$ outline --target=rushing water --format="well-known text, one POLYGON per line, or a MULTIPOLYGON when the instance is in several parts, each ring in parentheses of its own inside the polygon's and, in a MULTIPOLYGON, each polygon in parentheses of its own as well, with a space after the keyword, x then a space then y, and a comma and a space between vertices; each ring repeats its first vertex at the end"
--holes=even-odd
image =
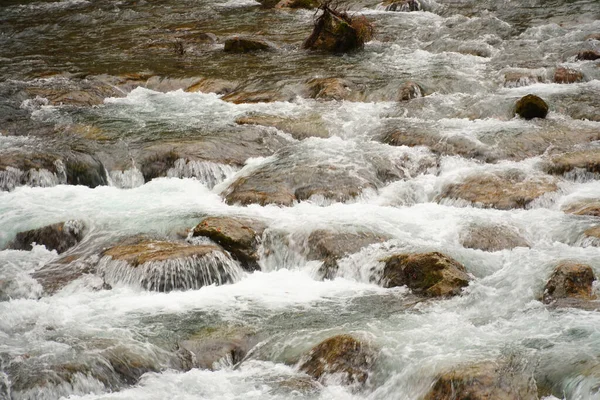
MULTIPOLYGON (((600 198, 598 175, 580 170, 557 178, 557 190, 537 198, 524 209, 501 210, 475 207, 461 200, 440 199, 445 187, 466 177, 500 172, 544 180, 546 156, 572 149, 594 149, 600 136, 600 70, 598 62, 575 59, 581 49, 600 49, 600 40, 585 39, 600 32, 599 0, 423 0, 425 12, 388 12, 375 0, 352 1, 349 6, 375 22, 377 35, 361 52, 330 56, 300 49, 301 42, 310 32, 315 11, 263 10, 253 0, 69 0, 51 1, 5 0, 0 5, 0 191, 0 249, 4 249, 19 232, 66 220, 82 220, 87 230, 82 242, 66 254, 79 263, 99 263, 112 288, 107 288, 100 275, 84 275, 49 296, 31 274, 46 265, 65 262, 63 256, 36 244, 31 251, 0 251, 0 399, 419 399, 428 391, 437 374, 461 363, 509 359, 525 365, 521 371, 550 389, 540 395, 569 399, 600 399, 600 312, 572 309, 550 309, 539 301, 544 285, 559 260, 572 259, 588 264, 600 277, 600 249, 582 232, 598 224, 598 217, 572 215, 562 211, 573 202, 600 198), (157 293, 139 285, 147 271, 122 272, 122 262, 100 257, 102 248, 131 236, 176 239, 206 216, 255 217, 266 225, 258 271, 246 272, 220 254, 209 256, 213 272, 225 267, 233 283, 198 288, 189 263, 171 264, 169 273, 191 274, 185 290, 157 293), (373 282, 388 254, 437 250, 460 261, 474 278, 461 296, 449 299, 421 301, 404 288, 384 289, 373 282), (289 207, 226 204, 223 199, 236 179, 261 171, 274 172, 274 181, 297 174, 297 187, 321 170, 340 170, 364 190, 340 202, 317 194, 289 207), (338 333, 351 333, 378 348, 378 358, 365 388, 309 383, 297 365, 299 358, 320 341, 338 333), (237 329, 255 334, 258 342, 239 365, 225 359, 216 370, 182 368, 177 344, 201 330, 237 329), (319 280, 320 261, 307 260, 306 239, 318 228, 338 232, 372 232, 391 239, 360 249, 340 260, 336 279, 319 280), (483 224, 499 224, 517 231, 530 246, 492 252, 464 248, 460 240, 466 228, 483 224), (246 91, 277 91, 285 96, 269 103, 231 103, 209 90, 190 92, 183 90, 201 78, 220 79, 246 91), (305 119, 325 132, 320 137, 298 138, 274 127, 236 124, 238 118, 256 114, 305 119), (342 77, 357 95, 348 101, 308 99, 302 85, 314 77, 342 77), (277 51, 242 55, 224 53, 222 39, 234 34, 258 34, 278 45, 277 51), (514 101, 529 92, 541 96, 551 105, 548 119, 528 121, 513 117, 514 101), (98 187, 70 184, 71 156, 97 166, 98 187), (389 146, 380 138, 394 129, 435 139, 426 146, 389 146), (144 164, 158 150, 176 154, 162 176, 149 181, 144 164), (61 105, 51 98, 64 89, 99 93, 100 100, 61 105), (397 90, 406 79, 420 83, 427 96, 406 102, 395 102, 397 90), (556 66, 572 67, 584 73, 584 81, 565 85, 552 82, 556 66), (15 154, 48 155, 41 169, 4 165, 15 154), (201 32, 213 32, 220 40, 214 43, 196 39, 201 32), (525 73, 523 80, 504 82, 509 73, 525 73), (146 84, 138 88, 139 75, 146 84)), ((204 283, 220 282, 211 276, 202 276, 204 283)))

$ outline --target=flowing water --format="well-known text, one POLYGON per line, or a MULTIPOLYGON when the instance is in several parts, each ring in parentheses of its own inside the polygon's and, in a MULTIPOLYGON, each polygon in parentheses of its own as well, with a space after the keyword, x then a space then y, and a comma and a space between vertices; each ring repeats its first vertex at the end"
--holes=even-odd
POLYGON ((32 251, 0 250, 0 399, 419 399, 426 394, 438 374, 461 363, 510 360, 539 384, 541 398, 600 399, 600 312, 572 308, 552 309, 539 302, 546 282, 559 260, 572 259, 589 265, 600 276, 599 243, 583 233, 599 223, 598 217, 564 213, 570 203, 600 199, 600 182, 595 171, 576 170, 556 178, 556 188, 521 208, 500 209, 476 207, 463 200, 443 199, 444 188, 467 177, 498 173, 545 180, 547 157, 574 149, 594 150, 600 137, 600 63, 576 59, 579 50, 600 50, 600 19, 599 0, 423 0, 424 12, 389 12, 375 0, 351 1, 349 10, 366 15, 376 25, 376 37, 361 51, 342 55, 315 53, 300 49, 312 26, 315 10, 268 10, 251 0, 3 0, 0 5, 0 190, 0 249, 5 249, 19 232, 66 220, 82 221, 86 227, 83 241, 63 255, 34 244, 32 251), (123 272, 123 262, 101 257, 101 249, 137 235, 173 241, 208 215, 254 218, 265 224, 258 271, 248 272, 218 253, 205 256, 211 269, 198 278, 195 258, 123 272), (385 289, 375 283, 385 257, 400 252, 439 251, 461 262, 473 279, 460 297, 423 301, 405 288, 385 289), (371 344, 379 356, 364 388, 309 382, 297 364, 303 354, 325 338, 346 332, 371 344), (258 341, 241 363, 224 360, 214 369, 185 368, 177 355, 179 342, 207 329, 252 332, 258 341), (304 183, 359 187, 358 192, 338 197, 311 193, 289 206, 225 203, 234 181, 258 173, 266 175, 260 186, 292 181, 297 194, 304 183), (307 259, 307 237, 319 228, 335 232, 371 232, 390 239, 359 249, 340 260, 336 279, 318 279, 321 262, 307 259), (501 224, 519 233, 530 246, 490 252, 462 247, 464 229, 481 224, 501 224), (95 264, 99 273, 81 275, 50 296, 31 274, 55 263, 63 268, 95 264), (185 91, 199 79, 220 80, 242 92, 278 92, 274 102, 233 104, 217 90, 185 91), (238 118, 262 113, 319 127, 325 134, 304 139, 274 127, 236 124, 238 118), (312 99, 303 88, 307 79, 344 77, 353 93, 348 100, 312 99), (224 53, 222 39, 232 35, 258 34, 278 46, 277 51, 239 55, 224 53), (530 92, 544 98, 551 107, 547 119, 528 121, 513 117, 514 101, 530 92), (154 292, 161 282, 148 282, 152 270, 164 268, 184 280, 186 290, 154 292), (148 179, 147 159, 160 150, 173 152, 172 163, 155 179, 148 179), (380 138, 397 130, 426 139, 423 146, 391 146, 380 138), (396 101, 398 89, 407 79, 419 83, 427 96, 403 102, 396 101), (555 67, 577 68, 585 77, 580 83, 553 84, 555 67), (96 167, 85 179, 93 184, 74 185, 72 157, 96 167), (11 162, 17 154, 40 159, 34 168, 11 162), (66 92, 83 100, 73 103, 55 100, 66 92), (217 35, 218 41, 198 39, 205 31, 217 35), (504 81, 509 73, 523 73, 521 80, 504 81), (214 278, 225 270, 227 280, 214 278))

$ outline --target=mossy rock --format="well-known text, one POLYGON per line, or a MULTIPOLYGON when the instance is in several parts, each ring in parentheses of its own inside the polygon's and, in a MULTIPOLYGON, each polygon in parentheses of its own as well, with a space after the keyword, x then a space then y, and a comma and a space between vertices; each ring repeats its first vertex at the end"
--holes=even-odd
POLYGON ((260 51, 268 51, 273 50, 276 48, 269 43, 263 40, 259 39, 243 37, 237 37, 226 39, 224 45, 224 51, 231 53, 244 53, 260 51))
POLYGON ((545 118, 548 113, 548 106, 546 102, 538 96, 531 94, 529 94, 518 100, 516 104, 515 112, 521 117, 528 120, 535 118, 545 118))

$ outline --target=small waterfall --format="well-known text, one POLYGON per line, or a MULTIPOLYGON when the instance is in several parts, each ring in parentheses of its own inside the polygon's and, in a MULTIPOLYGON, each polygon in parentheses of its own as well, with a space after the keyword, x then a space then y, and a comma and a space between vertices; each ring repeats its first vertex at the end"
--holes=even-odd
POLYGON ((109 186, 112 186, 123 189, 129 189, 141 186, 145 183, 144 177, 141 171, 134 165, 131 169, 123 170, 125 171, 115 170, 107 172, 108 182, 109 186))
POLYGON ((63 163, 58 159, 55 164, 58 173, 54 173, 46 169, 32 169, 25 171, 12 167, 8 167, 4 170, 0 172, 0 190, 5 191, 10 191, 19 186, 48 187, 66 183, 66 173, 63 163))
POLYGON ((214 251, 203 256, 194 255, 189 257, 155 261, 149 261, 136 267, 131 266, 126 260, 116 260, 109 256, 103 257, 99 263, 98 270, 104 278, 105 282, 111 285, 122 284, 137 286, 147 290, 165 292, 176 290, 194 290, 204 286, 213 284, 220 285, 239 281, 244 273, 239 264, 223 253, 214 251))
POLYGON ((237 172, 237 168, 229 165, 222 164, 204 161, 194 161, 183 159, 179 159, 175 162, 174 166, 167 171, 167 177, 184 178, 195 178, 199 180, 211 189, 216 185, 222 182, 237 172))

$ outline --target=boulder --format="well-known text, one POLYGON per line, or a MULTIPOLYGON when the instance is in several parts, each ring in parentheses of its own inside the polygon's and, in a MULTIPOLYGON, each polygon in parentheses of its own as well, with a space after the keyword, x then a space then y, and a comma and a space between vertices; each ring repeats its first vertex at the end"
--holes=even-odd
POLYGON ((338 268, 338 260, 350 254, 357 253, 363 248, 372 244, 384 242, 390 238, 388 237, 371 232, 360 232, 356 233, 338 232, 326 230, 316 230, 309 235, 307 243, 308 252, 306 256, 308 260, 319 260, 324 261, 319 273, 325 279, 333 279, 336 275, 338 268))
POLYGON ((566 205, 562 210, 566 213, 583 216, 587 216, 600 217, 600 200, 593 199, 589 199, 584 201, 576 202, 566 205))
POLYGON ((387 0, 383 2, 386 11, 408 12, 417 11, 421 11, 422 7, 419 0, 387 0))
POLYGON ((107 249, 103 253, 97 269, 106 283, 112 286, 119 284, 126 284, 138 286, 148 290, 164 292, 175 290, 197 289, 203 286, 214 284, 220 285, 237 281, 241 278, 243 271, 237 263, 218 246, 214 245, 192 245, 181 242, 171 242, 135 239, 131 243, 126 243, 107 249))
POLYGON ((424 91, 420 85, 412 81, 408 81, 400 87, 398 94, 399 101, 406 101, 424 96, 424 91))
POLYGON ((472 203, 477 206, 505 210, 519 208, 526 208, 530 203, 544 194, 556 191, 558 187, 554 179, 544 176, 535 177, 529 176, 519 171, 508 171, 501 173, 489 173, 468 177, 459 183, 452 183, 443 188, 442 192, 438 198, 438 202, 443 199, 462 200, 472 203))
POLYGON ((324 100, 359 100, 360 95, 355 84, 342 78, 330 77, 328 78, 312 78, 306 82, 307 92, 309 98, 324 100))
POLYGON ((554 83, 565 84, 575 83, 583 81, 583 74, 579 71, 572 69, 564 67, 560 67, 555 70, 554 79, 554 83))
POLYGON ((93 188, 100 186, 108 185, 108 180, 105 167, 96 157, 89 154, 81 153, 77 153, 68 155, 65 161, 67 183, 71 185, 81 185, 93 188))
POLYGON ((481 400, 537 400, 538 396, 535 381, 520 371, 505 370, 503 367, 491 362, 479 363, 479 364, 460 366, 438 376, 430 391, 425 395, 424 400, 454 400, 458 399, 481 400))
POLYGON ((515 112, 522 118, 529 120, 535 118, 545 118, 548 112, 548 106, 546 102, 538 96, 531 94, 529 94, 518 100, 516 104, 515 112))
POLYGON ((592 61, 599 59, 600 59, 600 51, 592 50, 582 50, 576 55, 577 60, 581 60, 592 61))
POLYGON ((460 240, 462 245, 466 248, 476 249, 489 252, 493 252, 520 247, 530 247, 527 241, 521 236, 517 230, 511 227, 497 224, 498 225, 473 225, 468 227, 461 235, 460 240))
POLYGON ((594 300, 595 296, 593 294, 592 285, 595 278, 592 268, 588 265, 571 262, 561 262, 555 269, 545 287, 542 300, 545 304, 549 304, 559 299, 572 298, 570 299, 594 300))
POLYGON ((228 251, 233 257, 239 261, 246 270, 250 271, 259 270, 260 266, 258 264, 259 257, 257 252, 261 237, 266 227, 261 221, 231 217, 208 217, 201 221, 193 230, 193 237, 203 236, 210 239, 228 251))
POLYGON ((319 7, 322 1, 318 0, 280 0, 274 7, 278 9, 284 8, 299 9, 314 9, 319 7))
POLYGON ((284 117, 262 114, 251 114, 237 118, 235 122, 241 125, 257 125, 273 127, 291 135, 294 139, 301 140, 310 137, 319 137, 324 138, 329 137, 329 132, 325 122, 320 115, 315 113, 299 117, 284 117))
POLYGON ((438 252, 429 253, 403 254, 394 255, 386 259, 381 282, 384 287, 388 288, 400 286, 406 286, 416 294, 428 297, 449 297, 458 295, 462 292, 462 288, 468 286, 470 278, 464 266, 455 260, 438 252))
POLYGON ((600 33, 594 33, 586 36, 584 40, 591 41, 600 41, 600 33))
POLYGON ((591 239, 589 243, 595 246, 600 246, 600 226, 594 226, 584 231, 584 235, 587 239, 591 239))
POLYGON ((23 232, 19 232, 14 240, 9 246, 9 248, 19 250, 31 250, 33 242, 39 245, 43 245, 49 250, 56 250, 59 254, 66 251, 80 242, 83 237, 85 227, 84 223, 78 220, 70 220, 23 232))
POLYGON ((590 173, 596 174, 600 173, 600 150, 591 149, 589 150, 584 150, 555 155, 549 158, 546 170, 549 174, 558 175, 564 175, 575 170, 581 170, 590 173))
POLYGON ((240 37, 236 36, 231 38, 226 39, 224 43, 224 51, 232 53, 244 53, 260 51, 266 51, 275 50, 276 47, 264 40, 260 39, 245 37, 240 37))
POLYGON ((309 37, 303 42, 303 48, 311 50, 318 50, 330 52, 346 52, 362 48, 364 44, 372 38, 374 30, 373 25, 362 15, 351 16, 346 13, 335 10, 329 7, 329 3, 325 2, 320 8, 322 12, 315 22, 313 31, 309 37))
POLYGON ((364 384, 367 380, 369 376, 369 372, 375 361, 376 356, 372 349, 357 339, 349 335, 338 335, 325 340, 313 348, 301 362, 299 369, 322 383, 326 383, 330 379, 336 383, 349 384, 364 384))

